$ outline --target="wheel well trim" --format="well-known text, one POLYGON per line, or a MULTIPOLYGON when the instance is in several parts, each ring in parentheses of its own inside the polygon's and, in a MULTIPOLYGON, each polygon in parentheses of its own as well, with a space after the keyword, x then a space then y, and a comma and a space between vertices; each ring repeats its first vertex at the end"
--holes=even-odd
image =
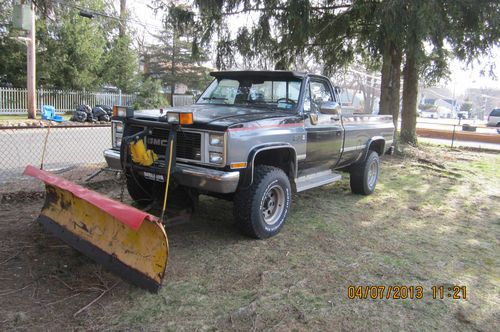
MULTIPOLYGON (((250 181, 245 185, 249 186, 253 183, 255 164, 255 159, 258 154, 264 151, 280 149, 287 149, 291 151, 293 155, 292 156, 292 162, 294 163, 292 171, 293 172, 292 176, 295 177, 298 171, 297 154, 296 150, 294 146, 288 143, 272 143, 270 144, 266 144, 255 147, 251 150, 249 155, 248 162, 247 172, 246 176, 250 176, 250 181)), ((242 178, 246 178, 243 175, 242 178)))
POLYGON ((385 152, 385 147, 386 141, 384 137, 382 136, 374 136, 367 141, 362 158, 361 159, 361 160, 365 160, 367 157, 370 150, 370 148, 373 143, 381 141, 382 143, 382 148, 380 156, 381 154, 382 156, 385 152))

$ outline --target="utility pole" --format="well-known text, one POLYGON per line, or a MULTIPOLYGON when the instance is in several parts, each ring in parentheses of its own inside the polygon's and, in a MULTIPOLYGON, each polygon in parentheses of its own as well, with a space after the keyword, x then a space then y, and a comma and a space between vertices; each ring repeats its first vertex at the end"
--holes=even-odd
POLYGON ((120 0, 120 20, 119 35, 120 37, 124 37, 126 33, 126 0, 120 0))
POLYGON ((35 27, 35 9, 33 1, 30 1, 31 8, 30 15, 31 24, 31 28, 28 33, 27 48, 27 94, 28 118, 33 120, 36 116, 37 101, 36 98, 36 50, 35 27))

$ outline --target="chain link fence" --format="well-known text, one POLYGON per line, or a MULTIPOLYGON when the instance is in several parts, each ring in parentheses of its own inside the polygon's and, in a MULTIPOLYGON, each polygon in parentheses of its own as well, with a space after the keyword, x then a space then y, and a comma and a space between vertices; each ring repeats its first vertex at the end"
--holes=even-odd
POLYGON ((42 162, 42 157, 45 143, 47 139, 43 164, 43 168, 47 170, 60 170, 77 166, 94 165, 105 165, 103 151, 111 147, 111 131, 109 125, 82 125, 80 126, 57 126, 36 128, 8 127, 0 128, 0 184, 20 177, 26 165, 30 164, 39 167, 42 162))

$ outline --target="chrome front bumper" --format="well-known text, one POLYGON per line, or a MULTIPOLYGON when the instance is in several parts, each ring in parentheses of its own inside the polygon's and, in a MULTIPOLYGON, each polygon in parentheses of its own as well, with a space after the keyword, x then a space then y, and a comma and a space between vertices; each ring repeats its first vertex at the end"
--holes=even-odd
POLYGON ((120 152, 116 150, 110 149, 103 151, 103 153, 104 157, 109 167, 113 169, 120 170, 122 169, 120 158, 120 152))
MULTIPOLYGON (((236 171, 227 172, 196 166, 180 163, 176 163, 178 172, 174 174, 174 178, 177 183, 184 186, 206 191, 220 193, 232 193, 236 191, 238 185, 240 173, 236 171)), ((104 156, 109 168, 121 170, 120 155, 120 151, 110 149, 104 151, 104 156)))

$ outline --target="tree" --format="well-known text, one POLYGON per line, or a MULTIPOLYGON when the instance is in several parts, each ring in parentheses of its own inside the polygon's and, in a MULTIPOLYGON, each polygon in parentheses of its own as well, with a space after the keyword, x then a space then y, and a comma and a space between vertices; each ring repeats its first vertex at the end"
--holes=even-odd
POLYGON ((164 95, 162 90, 161 81, 156 79, 148 78, 142 84, 135 103, 134 106, 135 109, 146 108, 152 108, 167 107, 168 103, 164 95))
POLYGON ((104 52, 106 40, 103 32, 99 27, 97 22, 80 17, 75 11, 69 11, 59 16, 62 25, 52 25, 48 27, 48 35, 46 39, 46 49, 41 52, 41 60, 46 62, 47 76, 47 80, 54 86, 58 88, 79 90, 80 89, 91 89, 93 90, 102 85, 101 69, 104 58, 104 52))
POLYGON ((21 34, 17 31, 13 31, 10 23, 12 16, 12 1, 1 1, 0 4, 0 85, 26 86, 26 46, 24 42, 14 39, 21 34))
POLYGON ((112 43, 111 48, 104 57, 105 61, 102 76, 105 83, 115 86, 124 92, 129 93, 137 91, 140 82, 139 81, 138 69, 139 67, 136 53, 131 48, 131 42, 129 36, 126 35, 122 37, 118 36, 112 43))
POLYGON ((498 14, 500 10, 500 4, 496 1, 481 0, 477 1, 458 0, 438 1, 411 1, 407 0, 405 4, 405 30, 405 66, 403 72, 404 79, 402 120, 401 129, 401 141, 409 143, 416 143, 416 115, 418 82, 419 78, 433 80, 448 75, 447 60, 451 54, 470 63, 478 55, 487 53, 495 46, 500 45, 500 28, 498 14), (425 52, 424 43, 433 48, 430 52, 425 52), (446 43, 450 45, 451 50, 447 50, 446 43))
POLYGON ((176 84, 182 83, 196 90, 203 90, 210 80, 208 73, 208 69, 199 64, 207 59, 205 53, 194 47, 192 42, 193 36, 194 14, 187 6, 170 4, 165 7, 166 13, 164 19, 165 29, 156 37, 160 44, 151 46, 147 50, 145 56, 146 67, 147 69, 146 76, 148 76, 160 79, 166 85, 171 86, 171 98, 170 102, 173 106, 173 95, 176 84))
POLYGON ((318 61, 322 61, 325 74, 351 62, 357 54, 365 54, 382 63, 381 70, 382 75, 380 109, 381 114, 392 114, 396 125, 399 113, 399 99, 401 68, 403 63, 403 97, 401 138, 403 142, 415 143, 416 111, 419 79, 435 80, 448 74, 447 60, 452 55, 469 62, 479 54, 483 54, 499 43, 499 1, 440 0, 336 1, 307 1, 303 0, 281 1, 222 1, 218 2, 197 0, 195 4, 200 12, 200 43, 207 42, 216 36, 216 68, 226 68, 234 65, 240 55, 246 63, 263 63, 259 59, 270 59, 276 68, 292 68, 297 58, 303 57, 305 53, 314 53, 318 61), (233 37, 229 31, 226 17, 243 13, 253 13, 252 17, 258 17, 252 27, 242 27, 233 37))
MULTIPOLYGON (((109 0, 71 0, 63 2, 50 0, 35 0, 37 11, 36 33, 37 37, 37 86, 61 89, 83 89, 96 90, 105 85, 113 85, 126 92, 133 92, 138 90, 138 74, 139 66, 136 53, 131 46, 129 31, 124 29, 126 21, 112 18, 118 16, 112 10, 113 1, 109 0), (93 15, 91 19, 79 16, 83 9, 93 15)), ((12 38, 20 32, 11 30, 7 22, 11 19, 12 11, 11 1, 1 1, 0 6, 0 79, 5 84, 21 87, 26 85, 26 46, 12 38)))

